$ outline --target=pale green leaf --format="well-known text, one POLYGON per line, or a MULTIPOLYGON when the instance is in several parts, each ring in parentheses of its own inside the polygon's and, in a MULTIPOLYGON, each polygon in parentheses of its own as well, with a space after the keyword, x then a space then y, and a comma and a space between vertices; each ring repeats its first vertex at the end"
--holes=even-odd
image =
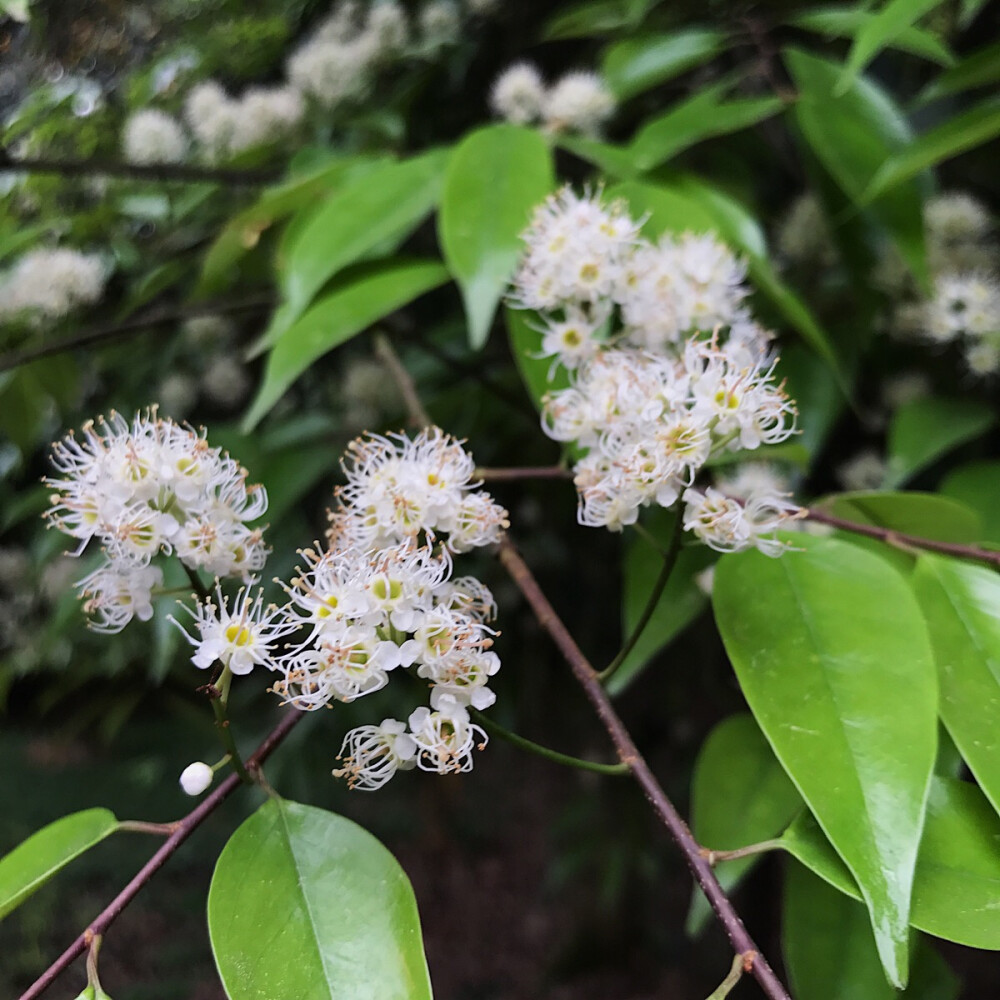
POLYGON ((969 90, 992 85, 1000 81, 1000 42, 996 42, 977 50, 953 66, 945 70, 922 90, 915 101, 919 104, 924 104, 936 99, 969 90))
POLYGON ((439 237, 445 260, 462 293, 468 322, 470 343, 475 348, 483 347, 488 337, 498 303, 505 291, 524 248, 520 237, 528 225, 535 207, 545 199, 555 184, 551 152, 543 137, 533 130, 505 124, 484 127, 466 136, 454 151, 447 168, 438 223, 439 237))
POLYGON ((211 944, 222 982, 230 1000, 274 1000, 281 997, 315 1000, 430 1000, 431 993, 415 899, 406 875, 389 852, 366 831, 344 817, 316 808, 273 797, 235 831, 218 859, 208 898, 208 919, 211 944))
POLYGON ((0 918, 7 915, 72 861, 116 831, 119 825, 115 816, 107 809, 95 808, 68 815, 44 827, 0 859, 0 918))
POLYGON ((860 885, 875 932, 880 958, 891 981, 902 988, 907 981, 909 912, 914 869, 937 742, 937 687, 932 653, 922 613, 905 579, 879 557, 838 539, 795 536, 800 548, 773 560, 754 550, 722 557, 716 571, 712 597, 717 623, 747 702, 780 761, 860 885))
POLYGON ((392 260, 374 265, 363 274, 334 288, 322 297, 283 334, 272 349, 266 363, 263 381, 243 421, 244 433, 252 430, 298 377, 314 362, 323 355, 410 301, 447 281, 447 270, 437 261, 392 260))
POLYGON ((982 534, 975 540, 1000 544, 1000 505, 996 502, 1000 494, 1000 461, 980 461, 961 466, 950 473, 941 484, 940 492, 965 504, 977 512, 982 520, 982 534))
POLYGON ((676 32, 647 35, 614 43, 605 50, 602 61, 603 78, 620 102, 677 76, 709 60, 721 51, 726 41, 726 35, 714 29, 691 27, 676 32))

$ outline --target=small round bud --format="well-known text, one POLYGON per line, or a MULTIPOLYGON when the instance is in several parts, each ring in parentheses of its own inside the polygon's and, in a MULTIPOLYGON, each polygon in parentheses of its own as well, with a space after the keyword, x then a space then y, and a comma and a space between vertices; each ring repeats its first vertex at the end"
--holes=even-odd
POLYGON ((180 784, 186 794, 193 796, 201 795, 212 783, 214 776, 212 768, 204 762, 194 762, 186 767, 179 778, 180 784))

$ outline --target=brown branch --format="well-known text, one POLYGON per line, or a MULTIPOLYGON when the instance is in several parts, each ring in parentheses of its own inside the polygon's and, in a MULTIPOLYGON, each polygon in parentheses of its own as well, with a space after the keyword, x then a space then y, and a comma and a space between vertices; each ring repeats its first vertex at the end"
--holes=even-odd
POLYGON ((234 186, 256 187, 274 183, 283 177, 283 170, 246 170, 171 163, 143 164, 85 159, 52 159, 37 157, 19 158, 11 156, 8 150, 0 149, 0 169, 28 173, 53 174, 66 177, 106 176, 149 181, 187 183, 213 182, 234 186))
POLYGON ((236 300, 226 300, 182 307, 158 307, 141 312, 132 318, 119 323, 91 327, 59 339, 0 355, 0 373, 7 371, 38 359, 144 331, 150 327, 166 323, 177 322, 196 317, 268 309, 275 303, 272 295, 236 300))
POLYGON ((530 479, 572 479, 573 475, 572 471, 561 466, 537 466, 502 468, 493 468, 483 467, 475 469, 475 477, 485 482, 512 481, 530 479))
MULTIPOLYGON (((20 998, 20 1000, 36 1000, 51 986, 58 976, 89 948, 91 941, 103 934, 129 903, 191 834, 241 783, 237 775, 233 773, 196 807, 176 824, 176 829, 137 874, 87 928, 20 998)), ((305 713, 291 710, 264 740, 247 762, 247 768, 255 773, 267 758, 301 719, 305 713)))
POLYGON ((975 546, 937 541, 894 531, 887 528, 855 522, 828 513, 818 508, 807 508, 805 514, 807 519, 839 529, 879 540, 891 546, 910 552, 915 549, 929 551, 964 559, 978 561, 1000 568, 1000 550, 983 549, 975 546))
POLYGON ((767 996, 773 1000, 791 1000, 788 993, 750 936, 686 824, 657 781, 613 707, 597 673, 583 654, 542 591, 527 565, 507 536, 499 547, 499 559, 523 594, 539 622, 553 639, 594 708, 613 742, 620 760, 627 765, 656 813, 682 851, 690 869, 723 926, 736 952, 742 955, 755 952, 756 957, 750 970, 767 996))
POLYGON ((379 333, 374 338, 375 352, 380 361, 385 365, 400 391, 411 425, 415 428, 419 429, 435 426, 423 405, 416 390, 415 384, 386 335, 379 333))

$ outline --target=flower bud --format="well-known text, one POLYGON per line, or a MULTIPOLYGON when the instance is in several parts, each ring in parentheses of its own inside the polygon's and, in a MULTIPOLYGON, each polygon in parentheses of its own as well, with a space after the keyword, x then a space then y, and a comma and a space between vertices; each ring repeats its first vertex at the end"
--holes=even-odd
POLYGON ((204 792, 212 783, 214 775, 212 768, 204 762, 194 762, 184 769, 179 780, 185 793, 191 796, 197 796, 204 792))

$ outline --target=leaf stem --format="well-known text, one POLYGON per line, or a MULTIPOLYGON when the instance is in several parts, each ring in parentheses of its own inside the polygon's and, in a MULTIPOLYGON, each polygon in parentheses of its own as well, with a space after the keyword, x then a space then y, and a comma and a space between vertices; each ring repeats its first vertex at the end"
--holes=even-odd
MULTIPOLYGON (((137 874, 49 968, 22 995, 20 1000, 37 1000, 72 963, 89 948, 95 936, 103 935, 124 909, 199 825, 240 785, 240 778, 235 773, 227 778, 176 824, 176 829, 137 874)), ((256 771, 304 716, 303 712, 289 711, 248 760, 247 767, 250 771, 256 771)))
POLYGON ((756 955, 755 951, 735 955, 729 972, 720 985, 710 995, 706 1000, 724 1000, 741 979, 744 971, 750 971, 756 955))
POLYGON ((631 633, 618 653, 605 669, 598 673, 599 680, 605 684, 613 676, 635 647, 655 612, 679 556, 683 531, 683 514, 677 511, 671 536, 666 551, 661 553, 663 557, 663 564, 642 613, 631 633))
POLYGON ((628 766, 621 762, 614 764, 593 762, 556 751, 527 739, 501 725, 481 712, 473 708, 469 713, 490 735, 494 735, 521 749, 559 764, 603 775, 622 775, 628 773, 628 766))
POLYGON ((784 845, 780 839, 770 839, 731 850, 711 850, 704 847, 700 849, 701 856, 713 867, 720 862, 734 860, 759 854, 782 849, 784 845))
POLYGON ((205 600, 209 597, 210 593, 209 589, 203 583, 195 570, 182 561, 180 561, 197 595, 201 600, 205 600))

